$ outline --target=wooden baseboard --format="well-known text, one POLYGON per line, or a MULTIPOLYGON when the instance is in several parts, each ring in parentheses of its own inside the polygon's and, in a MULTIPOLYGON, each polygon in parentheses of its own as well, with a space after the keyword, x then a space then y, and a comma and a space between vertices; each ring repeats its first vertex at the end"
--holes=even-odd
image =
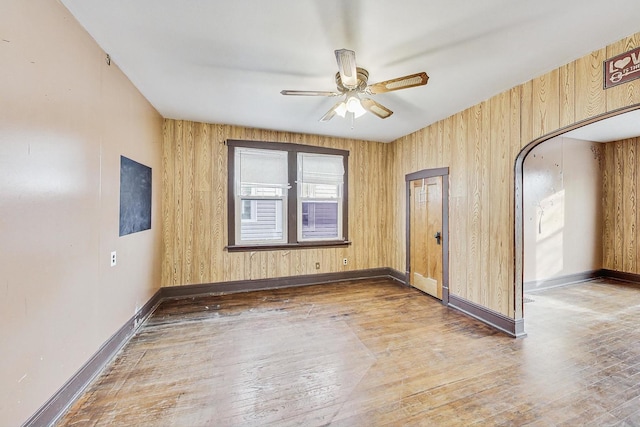
POLYGON ((520 338, 525 337, 524 326, 524 320, 516 320, 455 295, 449 294, 449 301, 448 306, 458 310, 487 324, 513 337, 520 338))
POLYGON ((377 268, 372 269, 348 271, 342 272, 275 278, 222 282, 205 284, 189 285, 166 287, 161 289, 163 298, 171 298, 188 297, 205 294, 212 294, 244 292, 321 284, 326 283, 332 283, 351 280, 368 279, 379 277, 389 277, 402 283, 406 282, 403 274, 391 268, 377 268))
POLYGON ((524 283, 524 291, 529 292, 546 289, 559 286, 582 282, 594 279, 600 277, 608 276, 604 272, 605 270, 600 269, 562 276, 550 279, 543 280, 529 281, 524 283))
POLYGON ((602 268, 600 277, 604 277, 629 282, 640 283, 640 274, 630 273, 623 272, 605 269, 602 268))

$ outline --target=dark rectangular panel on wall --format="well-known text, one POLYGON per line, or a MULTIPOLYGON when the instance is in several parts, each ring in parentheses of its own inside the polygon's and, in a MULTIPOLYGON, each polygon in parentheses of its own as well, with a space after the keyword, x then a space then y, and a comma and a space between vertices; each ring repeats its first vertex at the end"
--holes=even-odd
POLYGON ((150 229, 151 225, 151 179, 152 171, 150 167, 144 165, 122 156, 121 157, 120 190, 120 207, 119 230, 119 236, 122 236, 150 229))

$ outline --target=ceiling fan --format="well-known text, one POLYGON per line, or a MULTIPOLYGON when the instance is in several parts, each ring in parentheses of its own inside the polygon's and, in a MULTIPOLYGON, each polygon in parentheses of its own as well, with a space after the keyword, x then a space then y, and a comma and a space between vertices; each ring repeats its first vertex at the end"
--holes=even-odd
POLYGON ((369 74, 367 70, 356 66, 355 52, 347 49, 334 50, 339 70, 336 74, 335 79, 337 87, 337 92, 325 91, 282 90, 281 95, 310 96, 323 96, 332 97, 345 95, 344 99, 334 105, 319 121, 326 122, 333 118, 336 114, 342 117, 350 117, 353 124, 353 119, 362 115, 367 111, 383 119, 387 118, 393 114, 391 110, 366 96, 419 86, 427 84, 429 78, 425 72, 413 74, 369 85, 368 80, 369 74))

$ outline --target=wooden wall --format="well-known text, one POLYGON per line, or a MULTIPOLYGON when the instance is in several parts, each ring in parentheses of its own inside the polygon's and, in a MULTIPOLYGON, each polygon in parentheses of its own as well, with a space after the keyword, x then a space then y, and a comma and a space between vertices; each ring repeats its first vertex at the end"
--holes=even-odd
MULTIPOLYGON (((588 55, 394 142, 394 179, 392 231, 394 236, 390 267, 401 270, 405 262, 405 215, 404 175, 421 169, 450 166, 450 293, 516 319, 522 318, 520 289, 516 288, 514 260, 516 248, 514 241, 515 218, 514 201, 515 160, 523 147, 533 141, 579 122, 623 107, 640 103, 640 79, 603 91, 602 63, 606 59, 637 47, 640 42, 639 33, 588 55)), ((625 242, 628 259, 631 242, 625 242)))
POLYGON ((281 277, 364 269, 389 266, 388 255, 392 248, 390 230, 386 225, 391 216, 389 203, 384 203, 385 195, 389 194, 391 145, 381 143, 323 137, 174 120, 165 120, 163 144, 163 185, 162 218, 163 223, 162 286, 166 286, 281 277), (241 252, 229 253, 224 249, 228 242, 227 229, 227 146, 223 144, 226 139, 254 140, 313 145, 349 150, 349 238, 353 243, 350 247, 311 249, 241 252), (343 267, 342 258, 348 258, 348 265, 343 267), (315 262, 320 262, 320 269, 316 271, 315 262))
POLYGON ((163 286, 276 277, 381 267, 390 267, 400 271, 405 270, 405 174, 428 168, 450 167, 450 293, 515 319, 522 318, 521 289, 514 285, 517 281, 514 260, 517 250, 514 241, 515 219, 514 162, 525 145, 577 123, 640 102, 640 79, 603 91, 602 61, 640 45, 639 33, 590 54, 389 144, 348 140, 170 120, 164 123, 163 170, 163 286), (302 143, 350 150, 349 212, 350 236, 353 244, 350 248, 234 253, 226 253, 226 147, 222 142, 228 138, 302 143), (350 260, 346 268, 340 263, 345 256, 350 260), (321 262, 321 270, 315 270, 315 261, 321 262))
POLYGON ((622 272, 640 274, 640 245, 639 212, 637 206, 637 202, 640 195, 640 186, 638 182, 639 165, 638 160, 638 150, 640 146, 640 137, 604 144, 603 165, 603 268, 622 272))

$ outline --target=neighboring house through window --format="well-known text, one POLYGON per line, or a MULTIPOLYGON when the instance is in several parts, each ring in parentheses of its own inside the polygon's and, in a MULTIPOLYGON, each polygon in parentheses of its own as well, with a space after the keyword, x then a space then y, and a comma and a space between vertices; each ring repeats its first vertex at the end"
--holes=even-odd
POLYGON ((266 249, 295 246, 305 247, 348 244, 347 231, 347 211, 348 151, 295 144, 229 140, 229 182, 228 186, 229 196, 229 250, 266 249))

